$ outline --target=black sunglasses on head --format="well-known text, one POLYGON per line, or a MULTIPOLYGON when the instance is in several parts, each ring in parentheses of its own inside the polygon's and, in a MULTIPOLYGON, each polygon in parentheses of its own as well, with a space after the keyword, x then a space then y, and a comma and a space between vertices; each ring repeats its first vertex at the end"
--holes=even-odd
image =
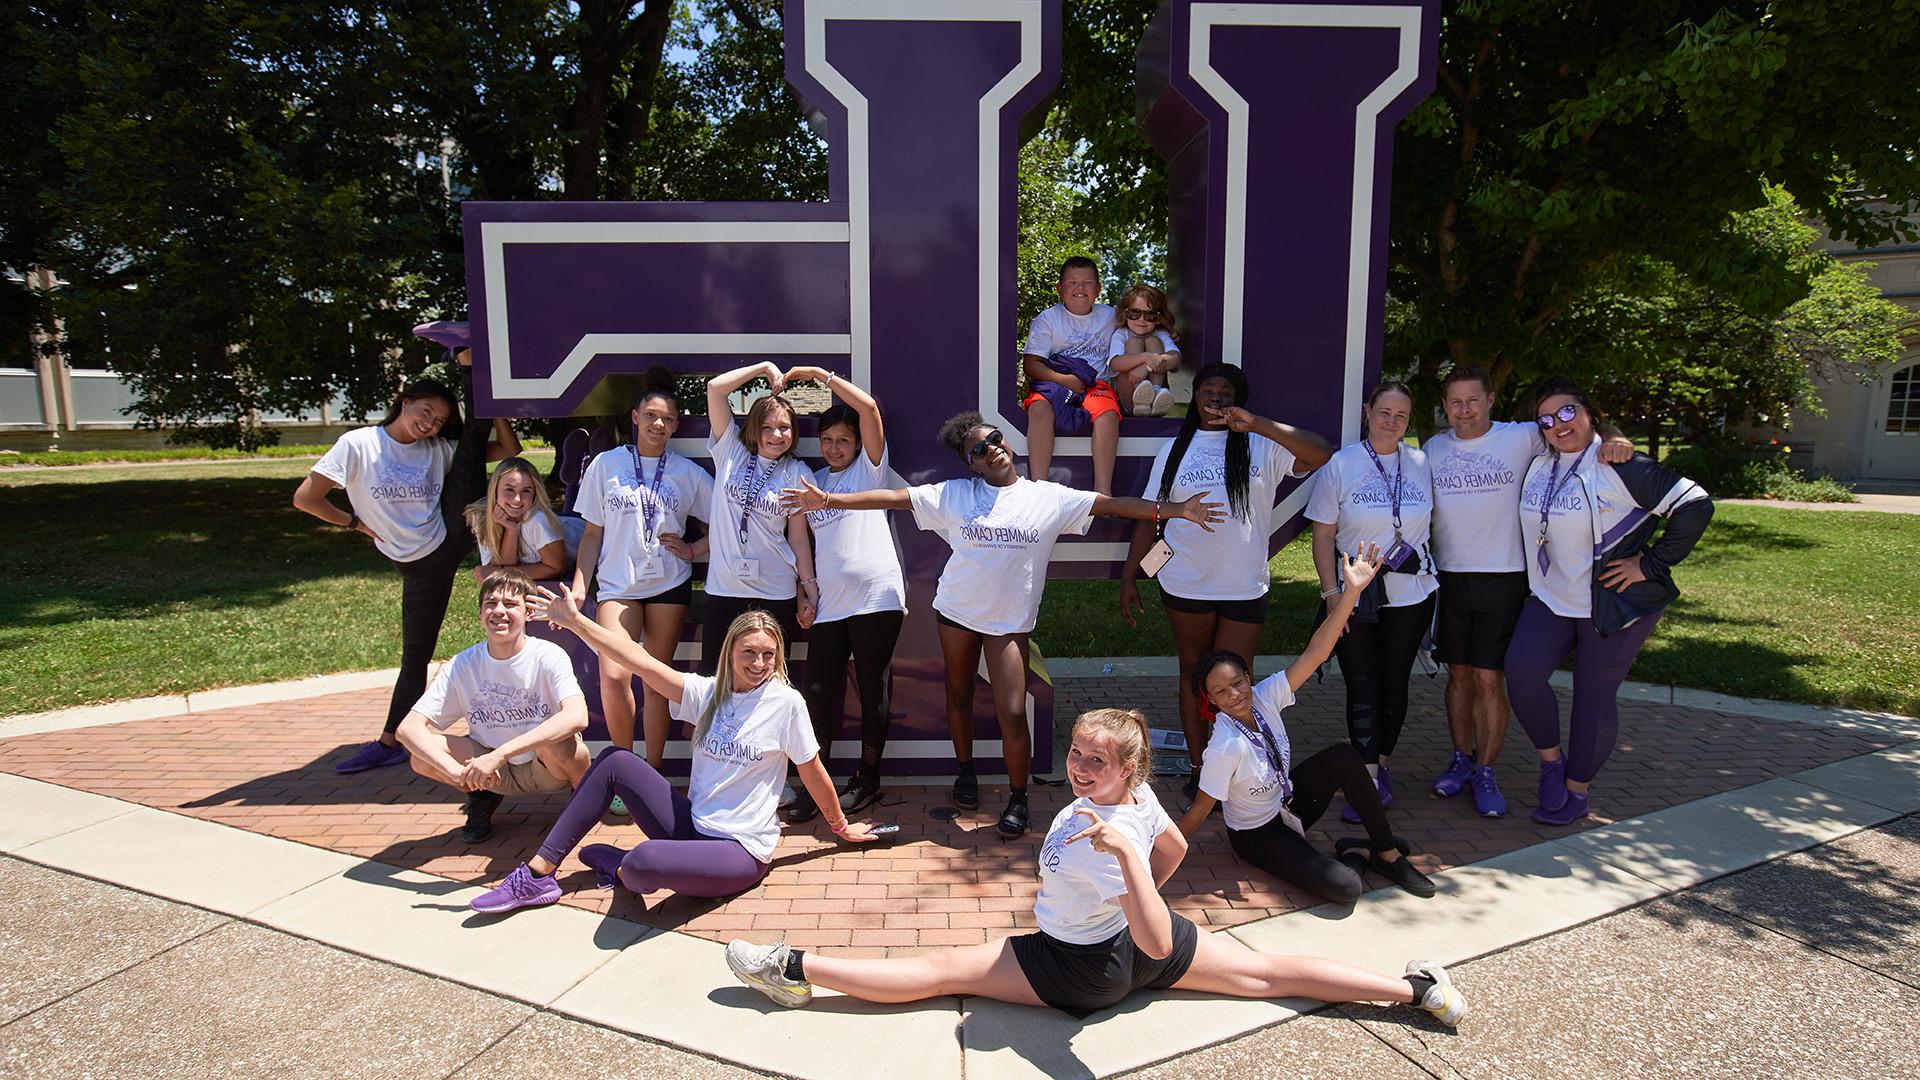
POLYGON ((991 429, 976 444, 967 451, 968 460, 979 460, 985 457, 991 448, 1004 446, 1004 436, 1000 431, 991 429))

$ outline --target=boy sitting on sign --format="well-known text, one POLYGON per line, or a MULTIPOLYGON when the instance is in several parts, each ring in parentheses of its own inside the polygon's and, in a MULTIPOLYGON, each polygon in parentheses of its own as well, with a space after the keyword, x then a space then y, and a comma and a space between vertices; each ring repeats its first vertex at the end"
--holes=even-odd
POLYGON ((1098 267, 1090 258, 1074 257, 1064 261, 1057 289, 1062 302, 1042 311, 1032 321, 1024 348, 1023 365, 1032 389, 1022 404, 1028 415, 1028 455, 1031 480, 1048 481, 1056 431, 1072 436, 1090 433, 1094 491, 1111 497, 1121 408, 1110 383, 1099 377, 1106 364, 1115 315, 1113 307, 1095 302, 1101 288, 1098 267))
POLYGON ((589 723, 585 701, 566 652, 553 642, 526 636, 526 598, 535 591, 531 579, 518 567, 503 567, 490 573, 480 587, 480 616, 486 639, 454 656, 400 724, 396 737, 410 751, 412 768, 420 775, 468 793, 462 839, 476 843, 490 836, 492 814, 504 796, 567 791, 577 786, 592 761, 581 734, 589 723), (455 720, 467 719, 468 736, 442 734, 455 720))

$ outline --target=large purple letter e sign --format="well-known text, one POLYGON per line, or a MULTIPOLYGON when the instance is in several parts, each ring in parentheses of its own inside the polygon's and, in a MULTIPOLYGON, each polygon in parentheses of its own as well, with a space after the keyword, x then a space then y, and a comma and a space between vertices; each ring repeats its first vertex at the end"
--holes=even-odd
MULTIPOLYGON (((467 203, 464 219, 480 413, 533 417, 571 414, 606 376, 658 365, 707 373, 762 359, 824 366, 869 388, 885 407, 895 482, 924 483, 964 474, 963 465, 932 438, 945 415, 977 408, 1024 454, 1024 418, 1015 394, 1015 176, 1019 129, 1059 82, 1059 0, 787 0, 786 75, 824 127, 831 154, 827 203, 467 203)), ((1187 358, 1199 364, 1222 359, 1247 366, 1259 407, 1334 437, 1351 438, 1363 383, 1377 371, 1391 128, 1431 85, 1436 0, 1400 4, 1170 3, 1141 48, 1150 137, 1171 163, 1176 294, 1187 358)), ((947 548, 906 521, 896 521, 911 609, 896 657, 889 771, 935 770, 950 764, 943 672, 930 603, 947 548)), ((1138 490, 1149 459, 1175 428, 1169 420, 1126 420, 1117 489, 1138 490)), ((1126 530, 1102 524, 1087 540, 1059 546, 1055 560, 1069 573, 1110 573, 1126 530)), ((1051 769, 1051 686, 1038 674, 1027 685, 1037 770, 1051 769)), ((1000 750, 988 692, 976 693, 979 757, 993 760, 1000 750)), ((1086 440, 1060 439, 1056 463, 1086 483, 1086 440)), ((674 448, 705 457, 706 425, 688 420, 674 448)), ((839 761, 858 751, 852 742, 833 747, 839 761)), ((1289 493, 1289 518, 1305 492, 1289 493)))

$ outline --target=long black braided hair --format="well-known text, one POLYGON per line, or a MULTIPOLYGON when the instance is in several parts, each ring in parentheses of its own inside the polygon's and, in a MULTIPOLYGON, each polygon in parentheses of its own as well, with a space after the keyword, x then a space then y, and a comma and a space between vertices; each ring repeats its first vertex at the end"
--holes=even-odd
MULTIPOLYGON (((1225 478, 1229 509, 1233 516, 1245 519, 1250 515, 1250 439, 1248 434, 1227 429, 1225 458, 1225 478)), ((1172 444, 1162 476, 1157 498, 1161 501, 1169 501, 1177 470, 1201 422, 1200 409, 1197 402, 1191 405, 1172 444)), ((1213 363, 1202 368, 1195 374, 1193 384, 1196 388, 1207 379, 1218 377, 1227 380, 1234 389, 1233 405, 1243 407, 1250 397, 1249 385, 1240 366, 1224 363, 1213 363)))

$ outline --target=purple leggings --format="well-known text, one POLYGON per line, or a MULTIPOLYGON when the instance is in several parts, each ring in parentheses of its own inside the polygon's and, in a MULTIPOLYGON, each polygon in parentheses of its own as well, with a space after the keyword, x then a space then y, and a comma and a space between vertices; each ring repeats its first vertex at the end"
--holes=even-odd
POLYGON ((606 813, 615 794, 619 795, 648 839, 627 853, 617 871, 620 881, 637 894, 663 889, 694 897, 721 897, 754 887, 766 874, 770 866, 754 858, 738 841, 709 836, 694 828, 690 800, 632 751, 611 746, 593 763, 537 853, 557 865, 606 813))
POLYGON ((1615 747, 1619 725, 1617 691, 1662 613, 1651 614, 1606 638, 1596 634, 1591 618, 1567 618, 1554 613, 1536 597, 1529 597, 1519 618, 1505 658, 1509 697, 1518 722, 1538 750, 1560 747, 1559 704, 1549 678, 1571 651, 1573 655, 1573 701, 1566 748, 1566 779, 1582 783, 1591 783, 1615 747))

